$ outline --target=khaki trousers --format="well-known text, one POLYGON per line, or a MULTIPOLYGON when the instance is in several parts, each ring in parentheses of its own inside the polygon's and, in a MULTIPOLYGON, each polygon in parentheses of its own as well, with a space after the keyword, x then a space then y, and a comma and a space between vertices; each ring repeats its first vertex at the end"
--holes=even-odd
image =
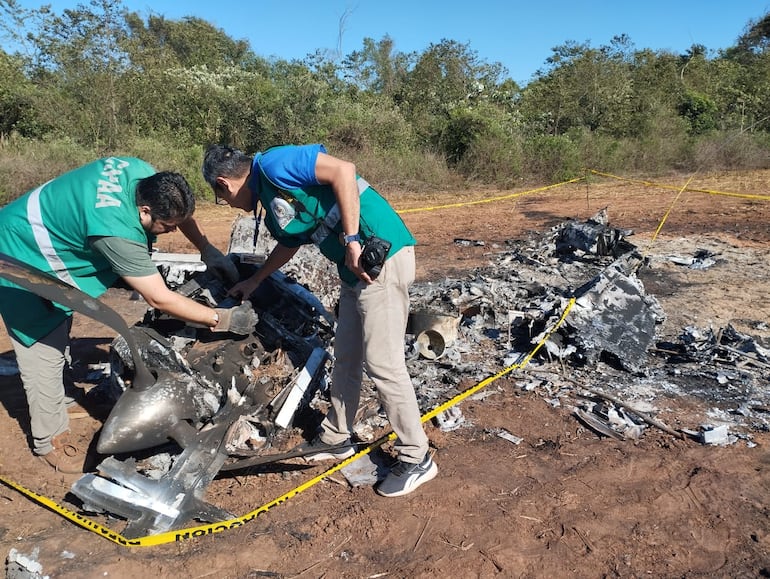
POLYGON ((29 410, 31 431, 34 452, 40 456, 52 451, 51 439, 69 429, 69 418, 66 410, 63 377, 72 318, 70 317, 42 339, 28 347, 10 337, 16 356, 21 378, 26 395, 29 410))
POLYGON ((354 288, 342 283, 334 348, 335 358, 330 389, 331 407, 322 425, 322 440, 330 445, 342 442, 350 435, 360 400, 360 392, 364 369, 372 380, 392 428, 398 437, 394 447, 402 461, 410 463, 420 463, 428 451, 428 440, 422 426, 415 391, 406 367, 404 347, 404 339, 409 312, 409 287, 415 279, 415 262, 414 247, 407 245, 386 261, 378 278, 369 286, 360 281, 354 288))

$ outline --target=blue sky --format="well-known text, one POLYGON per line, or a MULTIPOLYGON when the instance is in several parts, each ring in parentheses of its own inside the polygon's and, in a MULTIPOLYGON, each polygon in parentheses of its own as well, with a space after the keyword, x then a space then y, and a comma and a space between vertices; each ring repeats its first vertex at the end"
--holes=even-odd
MULTIPOLYGON (((231 38, 247 40, 256 54, 298 60, 319 49, 332 56, 338 53, 344 55, 361 48, 366 37, 378 40, 389 34, 399 52, 422 51, 445 38, 468 44, 486 62, 501 62, 515 81, 524 86, 552 53, 552 48, 571 40, 597 47, 608 44, 614 35, 627 34, 637 49, 647 48, 682 53, 694 44, 702 44, 711 52, 733 45, 749 21, 759 19, 770 10, 770 0, 646 0, 641 2, 584 0, 518 0, 285 0, 259 0, 220 3, 214 0, 124 0, 124 6, 145 16, 152 13, 174 19, 189 15, 202 18, 225 31, 231 38)), ((21 0, 20 5, 36 8, 50 3, 55 11, 87 4, 87 0, 36 2, 21 0)))

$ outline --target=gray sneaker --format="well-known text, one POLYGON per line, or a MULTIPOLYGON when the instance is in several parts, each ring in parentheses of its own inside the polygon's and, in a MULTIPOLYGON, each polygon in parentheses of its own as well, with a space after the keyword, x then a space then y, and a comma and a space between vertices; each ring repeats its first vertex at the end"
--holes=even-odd
POLYGON ((306 451, 310 454, 304 457, 307 462, 317 462, 333 460, 342 460, 350 457, 355 454, 357 445, 349 438, 338 444, 327 444, 321 439, 319 434, 311 441, 298 446, 300 450, 306 451))
POLYGON ((432 459, 430 454, 426 454, 424 459, 420 464, 408 463, 398 460, 384 480, 379 485, 376 490, 378 494, 388 497, 396 497, 405 495, 413 491, 424 483, 429 481, 436 477, 438 471, 436 463, 432 459))

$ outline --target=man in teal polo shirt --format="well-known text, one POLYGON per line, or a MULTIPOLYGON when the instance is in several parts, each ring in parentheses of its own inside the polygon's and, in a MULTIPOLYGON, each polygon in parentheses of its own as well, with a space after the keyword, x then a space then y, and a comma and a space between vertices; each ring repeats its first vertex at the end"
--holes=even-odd
MULTIPOLYGON (((250 278, 234 286, 229 293, 247 299, 259 284, 293 257, 301 245, 314 243, 324 256, 336 263, 341 280, 338 322, 335 337, 335 357, 331 388, 331 409, 322 424, 322 431, 308 446, 316 460, 347 458, 355 453, 350 437, 359 402, 364 367, 374 383, 397 439, 395 444, 398 460, 384 481, 377 486, 377 493, 386 496, 403 496, 436 476, 437 468, 429 452, 428 439, 423 429, 414 389, 406 367, 403 342, 409 310, 409 288, 415 277, 414 238, 394 209, 357 173, 353 163, 328 155, 321 144, 274 147, 252 158, 237 150, 219 144, 208 148, 203 163, 204 177, 216 194, 234 208, 255 211, 259 202, 264 209, 266 226, 278 243, 262 267, 250 278)), ((193 242, 204 235, 192 218, 182 229, 193 242)))
MULTIPOLYGON (((173 231, 193 214, 195 206, 194 197, 185 179, 177 173, 158 172, 143 160, 129 157, 109 157, 92 162, 39 186, 0 209, 0 252, 59 279, 93 297, 99 296, 120 277, 144 297, 149 305, 177 318, 217 330, 228 331, 230 311, 213 309, 169 290, 150 257, 149 248, 156 235, 173 231)), ((82 472, 85 453, 74 444, 69 434, 69 419, 66 411, 63 378, 72 312, 63 306, 41 298, 0 278, 0 310, 15 352, 28 404, 34 452, 58 471, 70 473, 82 472)), ((207 239, 197 237, 197 246, 213 265, 222 266, 218 251, 208 247, 207 239)))

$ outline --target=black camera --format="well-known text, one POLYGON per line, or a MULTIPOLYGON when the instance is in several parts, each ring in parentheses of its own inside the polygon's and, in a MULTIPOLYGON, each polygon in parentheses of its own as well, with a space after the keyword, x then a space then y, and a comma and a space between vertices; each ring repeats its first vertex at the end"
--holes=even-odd
POLYGON ((361 257, 361 264, 363 269, 372 279, 376 279, 380 273, 383 265, 388 255, 391 245, 389 241, 376 237, 369 237, 366 241, 363 247, 361 257))

